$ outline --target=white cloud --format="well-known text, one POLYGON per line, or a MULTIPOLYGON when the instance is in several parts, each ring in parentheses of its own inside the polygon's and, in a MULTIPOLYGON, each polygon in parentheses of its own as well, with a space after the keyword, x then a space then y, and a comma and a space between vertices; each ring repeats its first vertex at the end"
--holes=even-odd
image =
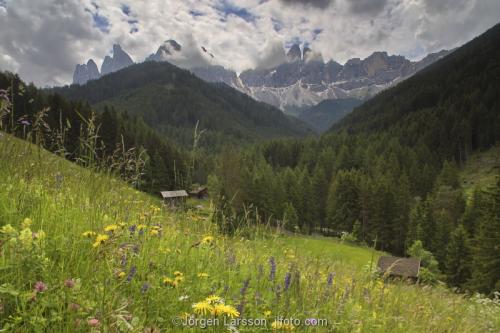
POLYGON ((0 69, 19 72, 22 77, 39 85, 69 84, 75 65, 92 57, 99 66, 105 55, 109 53, 114 43, 118 43, 137 61, 141 61, 156 50, 163 41, 173 38, 186 48, 191 44, 206 47, 223 66, 240 71, 257 66, 264 67, 274 65, 282 54, 281 44, 289 46, 293 41, 307 43, 315 52, 320 52, 325 60, 333 59, 342 63, 353 57, 365 57, 378 50, 415 57, 423 57, 426 53, 460 45, 500 21, 500 2, 496 0, 317 0, 198 0, 151 0, 147 1, 115 0, 6 0, 0 11, 0 69), (104 29, 94 22, 96 18, 109 23, 104 29))

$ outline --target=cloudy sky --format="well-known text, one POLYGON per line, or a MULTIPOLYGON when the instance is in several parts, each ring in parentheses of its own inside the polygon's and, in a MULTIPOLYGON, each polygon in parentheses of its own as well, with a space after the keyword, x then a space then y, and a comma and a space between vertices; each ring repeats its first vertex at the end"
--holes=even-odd
POLYGON ((321 53, 325 60, 333 59, 341 63, 352 57, 364 58, 375 51, 387 51, 391 54, 400 54, 412 59, 419 59, 428 53, 461 45, 500 21, 500 1, 495 0, 197 0, 0 0, 0 70, 19 72, 22 78, 41 86, 71 83, 74 66, 92 57, 100 67, 105 55, 110 53, 113 43, 118 43, 138 62, 155 51, 164 40, 175 39, 182 45, 205 46, 220 64, 238 71, 249 68, 270 66, 281 61, 285 49, 295 42, 306 44, 315 51, 321 53))

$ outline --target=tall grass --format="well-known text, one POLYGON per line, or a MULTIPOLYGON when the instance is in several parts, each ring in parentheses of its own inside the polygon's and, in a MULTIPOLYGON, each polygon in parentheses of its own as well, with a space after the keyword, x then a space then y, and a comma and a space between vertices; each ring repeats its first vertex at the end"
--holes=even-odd
MULTIPOLYGON (((308 238, 276 234, 270 229, 260 232, 244 230, 232 237, 217 234, 217 228, 210 221, 210 208, 175 213, 165 210, 158 199, 138 192, 106 172, 83 168, 3 133, 0 137, 0 320, 1 332, 157 332, 206 331, 201 328, 180 326, 177 318, 229 318, 227 314, 196 313, 192 303, 201 303, 212 294, 224 299, 224 304, 239 311, 239 318, 266 318, 266 326, 234 326, 233 331, 260 332, 292 330, 310 332, 492 332, 500 330, 500 307, 495 301, 455 294, 444 287, 429 287, 399 282, 386 282, 375 277, 369 269, 371 250, 347 245, 325 238, 308 238), (328 320, 327 326, 306 326, 303 321, 311 318, 328 320), (302 320, 302 324, 293 327, 276 319, 280 317, 302 320)), ((226 332, 228 327, 212 326, 205 329, 214 332, 226 332)), ((205 302, 212 311, 218 303, 205 302)))

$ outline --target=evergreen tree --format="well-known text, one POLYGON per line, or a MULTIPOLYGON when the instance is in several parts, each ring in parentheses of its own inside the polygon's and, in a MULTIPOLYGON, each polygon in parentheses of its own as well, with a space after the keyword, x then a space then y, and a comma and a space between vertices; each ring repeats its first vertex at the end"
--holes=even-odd
POLYGON ((475 238, 473 248, 473 271, 472 278, 469 284, 472 288, 484 293, 490 293, 494 291, 500 291, 500 177, 498 177, 496 186, 487 193, 487 202, 483 213, 480 220, 479 230, 475 238))
POLYGON ((445 271, 449 283, 454 286, 461 287, 470 277, 471 249, 467 232, 462 224, 460 224, 451 235, 449 244, 446 249, 445 267, 445 271))
POLYGON ((291 203, 287 203, 286 202, 283 216, 283 220, 285 224, 285 228, 289 229, 290 230, 296 231, 300 230, 298 223, 299 222, 299 218, 297 212, 291 203))

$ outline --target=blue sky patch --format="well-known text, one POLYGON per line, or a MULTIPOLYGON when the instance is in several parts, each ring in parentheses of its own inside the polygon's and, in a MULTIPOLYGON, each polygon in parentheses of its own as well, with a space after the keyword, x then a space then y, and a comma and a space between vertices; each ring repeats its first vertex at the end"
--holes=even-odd
POLYGON ((127 16, 130 16, 131 10, 129 6, 124 4, 121 7, 122 13, 127 16))
POLYGON ((191 16, 196 17, 205 15, 202 12, 194 10, 190 10, 189 12, 191 16))
POLYGON ((313 30, 313 39, 315 40, 319 34, 321 34, 323 31, 323 29, 317 28, 313 30))
POLYGON ((246 9, 241 7, 239 7, 230 3, 226 0, 222 0, 217 8, 220 12, 224 13, 224 16, 227 17, 227 15, 235 15, 241 18, 247 22, 254 22, 256 18, 255 16, 246 9))
POLYGON ((283 22, 272 17, 271 16, 271 20, 273 25, 273 29, 277 32, 278 32, 282 30, 284 26, 283 22))
POLYGON ((94 23, 94 27, 98 28, 100 30, 105 33, 108 33, 110 29, 110 23, 108 19, 104 16, 99 15, 99 14, 100 13, 96 12, 95 13, 88 9, 84 10, 92 14, 92 18, 94 23))

